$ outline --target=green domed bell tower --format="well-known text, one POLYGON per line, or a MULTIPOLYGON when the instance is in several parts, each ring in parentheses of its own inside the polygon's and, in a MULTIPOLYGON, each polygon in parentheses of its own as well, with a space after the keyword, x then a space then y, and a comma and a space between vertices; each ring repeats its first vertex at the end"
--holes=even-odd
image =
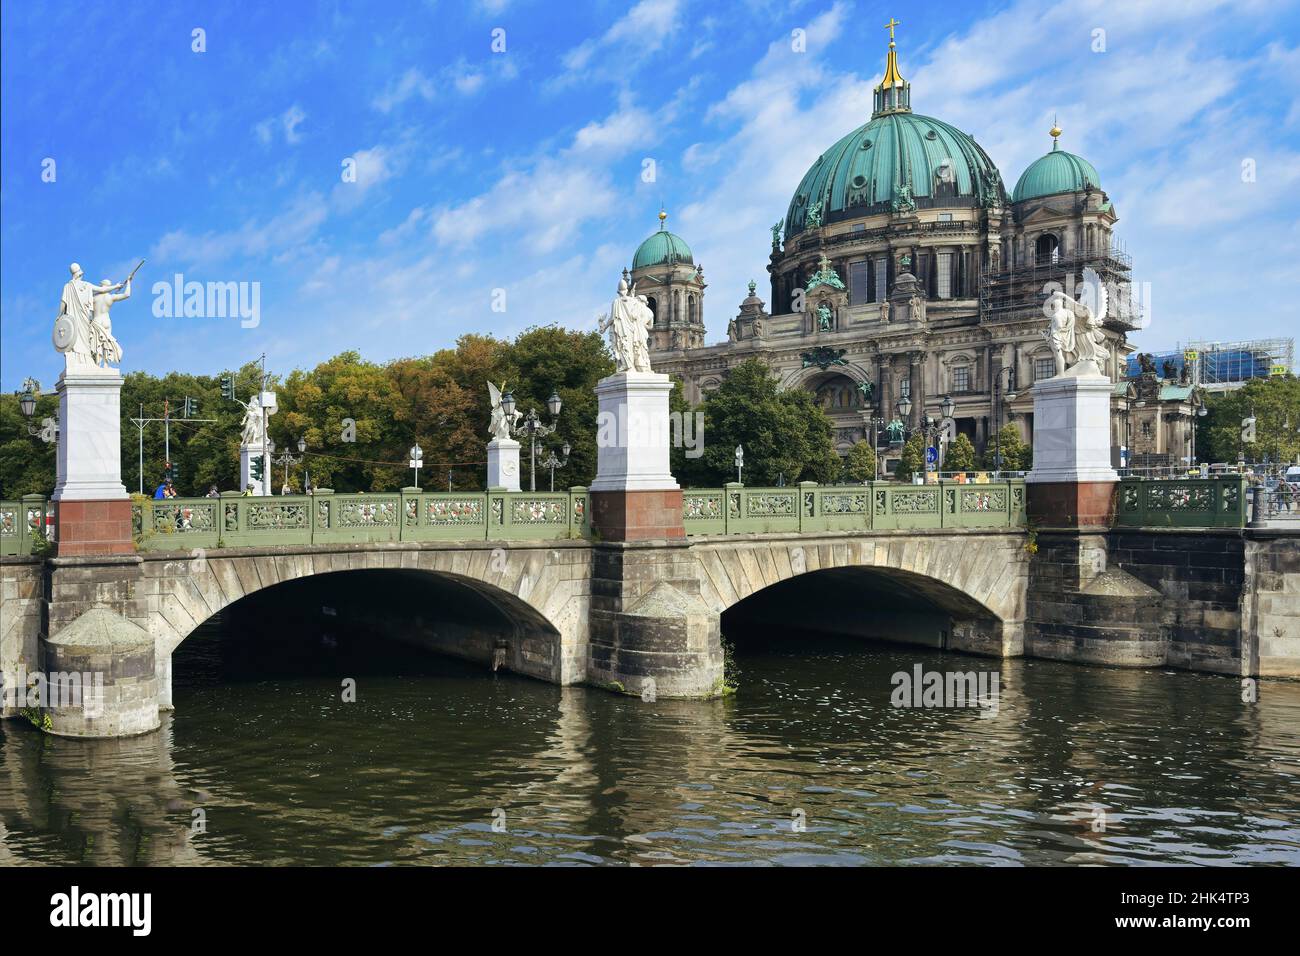
POLYGON ((638 295, 644 295, 655 317, 650 338, 651 355, 701 347, 704 343, 703 297, 705 288, 702 266, 695 263, 691 250, 683 239, 665 228, 667 214, 662 208, 658 214, 659 228, 640 244, 634 255, 630 277, 638 295))

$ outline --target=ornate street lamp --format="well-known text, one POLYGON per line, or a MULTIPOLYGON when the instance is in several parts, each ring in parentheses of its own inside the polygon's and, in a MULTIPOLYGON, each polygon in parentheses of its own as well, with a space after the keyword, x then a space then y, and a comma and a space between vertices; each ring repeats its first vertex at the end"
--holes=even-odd
POLYGON ((955 403, 949 395, 946 395, 943 400, 941 405, 942 415, 945 418, 951 418, 955 410, 955 403))
POLYGON ((913 405, 912 401, 908 395, 903 395, 898 401, 896 405, 898 411, 901 418, 905 421, 910 415, 913 405))
POLYGON ((21 392, 19 402, 21 411, 24 417, 29 419, 33 416, 36 405, 36 395, 39 385, 34 380, 29 378, 24 381, 23 391, 21 392))
POLYGON ((550 469, 550 490, 554 492, 554 473, 557 468, 561 469, 567 466, 568 461, 571 450, 570 444, 566 441, 561 447, 562 458, 557 459, 554 450, 551 450, 547 459, 542 462, 543 467, 550 469))
POLYGON ((37 401, 41 394, 39 382, 29 377, 24 380, 21 392, 16 393, 19 397, 20 410, 24 418, 28 420, 26 424, 27 433, 34 437, 40 437, 47 442, 57 441, 58 423, 57 411, 45 421, 47 425, 53 425, 48 430, 34 425, 30 421, 35 412, 37 401))
MULTIPOLYGON (((526 434, 530 442, 530 491, 536 491, 536 478, 535 474, 538 440, 557 431, 558 421, 548 426, 542 422, 534 409, 530 409, 523 422, 518 426, 512 429, 515 434, 526 434)), ((553 418, 557 418, 563 405, 557 391, 553 390, 545 405, 553 418)), ((509 392, 502 396, 501 405, 507 421, 512 420, 516 406, 513 394, 509 392)))
MULTIPOLYGON (((289 467, 302 462, 305 458, 306 443, 304 438, 300 437, 297 442, 297 447, 300 453, 297 457, 292 455, 290 449, 285 449, 279 457, 272 458, 272 465, 282 465, 284 469, 284 479, 282 487, 282 495, 288 486, 289 467)), ((266 440, 267 453, 273 455, 276 447, 274 441, 268 436, 266 440)), ((307 480, 304 476, 304 486, 307 480)))

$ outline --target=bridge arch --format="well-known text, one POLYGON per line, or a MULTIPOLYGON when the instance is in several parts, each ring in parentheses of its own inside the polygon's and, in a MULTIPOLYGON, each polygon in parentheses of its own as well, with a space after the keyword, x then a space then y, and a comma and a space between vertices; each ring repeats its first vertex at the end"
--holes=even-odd
MULTIPOLYGON (((721 615, 759 596, 781 594, 786 600, 772 606, 798 612, 797 602, 843 591, 845 609, 871 607, 869 596, 890 593, 900 598, 919 598, 952 620, 944 647, 1001 657, 1022 655, 1029 556, 1023 535, 998 532, 883 532, 872 535, 768 535, 716 537, 694 542, 701 571, 701 601, 721 615), (782 584, 796 580, 811 587, 803 593, 782 584)), ((834 619, 823 604, 809 605, 828 624, 842 628, 853 623, 850 618, 834 619)))
MULTIPOLYGON (((291 582, 329 575, 348 585, 348 572, 385 572, 442 583, 444 599, 454 602, 457 591, 491 605, 509 625, 504 667, 517 672, 556 683, 575 683, 585 677, 589 559, 585 542, 460 543, 453 547, 403 546, 346 546, 198 551, 188 556, 156 554, 145 557, 143 570, 148 593, 148 628, 154 636, 160 707, 171 708, 171 653, 205 621, 244 599, 291 582)), ((485 645, 463 656, 491 655, 493 648, 485 645)))

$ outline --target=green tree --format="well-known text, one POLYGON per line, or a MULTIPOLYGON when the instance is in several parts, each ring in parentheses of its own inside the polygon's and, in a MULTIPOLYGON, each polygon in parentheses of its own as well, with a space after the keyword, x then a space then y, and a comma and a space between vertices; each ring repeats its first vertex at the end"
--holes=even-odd
POLYGON ((44 442, 40 437, 28 435, 28 424, 40 430, 44 419, 54 417, 58 409, 57 395, 43 393, 37 401, 36 409, 30 421, 22 415, 17 395, 0 395, 0 475, 0 498, 15 499, 27 494, 50 494, 54 487, 56 464, 56 444, 44 442))
POLYGON ((875 480, 877 471, 877 460, 875 452, 870 443, 865 440, 858 440, 850 450, 845 461, 844 472, 844 480, 851 482, 858 482, 875 480))
POLYGON ((1021 438, 1019 430, 1014 423, 1006 423, 999 432, 997 442, 991 441, 986 448, 983 462, 984 468, 993 469, 997 467, 996 458, 999 442, 1002 458, 1002 470, 1007 471, 1027 470, 1032 460, 1030 449, 1021 438))
POLYGON ((833 447, 826 447, 821 456, 811 461, 800 476, 801 480, 812 480, 824 485, 831 485, 840 483, 843 479, 845 467, 845 461, 833 447))
POLYGON ((1266 456, 1273 462, 1295 461, 1300 452, 1300 378, 1290 374, 1262 379, 1255 379, 1232 391, 1206 396, 1207 415, 1197 420, 1197 457, 1204 462, 1235 462, 1240 451, 1249 461, 1260 461, 1266 456), (1255 443, 1242 442, 1242 421, 1253 414, 1255 418, 1255 443))
POLYGON ((895 474, 898 479, 904 481, 911 481, 915 474, 924 473, 926 461, 926 450, 925 435, 921 432, 917 432, 908 439, 903 448, 895 474))
POLYGON ((951 472, 968 471, 974 469, 976 460, 975 449, 968 436, 960 433, 955 440, 950 443, 947 448, 944 463, 944 470, 951 472))
POLYGON ((696 459, 683 459, 681 483, 698 487, 718 484, 735 478, 734 449, 738 444, 744 447, 744 481, 750 485, 773 485, 782 475, 788 484, 815 474, 826 474, 830 463, 826 452, 833 454, 832 423, 808 392, 783 389, 762 360, 750 359, 733 368, 720 386, 707 397, 700 407, 705 416, 704 454, 696 459))

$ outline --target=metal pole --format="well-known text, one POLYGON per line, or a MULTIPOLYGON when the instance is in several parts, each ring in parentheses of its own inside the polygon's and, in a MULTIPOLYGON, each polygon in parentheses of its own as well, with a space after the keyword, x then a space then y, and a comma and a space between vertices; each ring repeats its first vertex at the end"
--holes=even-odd
POLYGON ((530 425, 530 491, 535 492, 535 470, 536 448, 536 437, 535 428, 530 425))
POLYGON ((169 400, 165 399, 164 404, 165 447, 165 461, 170 464, 169 425, 170 421, 169 404, 169 400))
POLYGON ((141 402, 140 407, 140 420, 137 424, 139 435, 139 493, 143 496, 143 431, 144 427, 143 414, 143 405, 141 402))

